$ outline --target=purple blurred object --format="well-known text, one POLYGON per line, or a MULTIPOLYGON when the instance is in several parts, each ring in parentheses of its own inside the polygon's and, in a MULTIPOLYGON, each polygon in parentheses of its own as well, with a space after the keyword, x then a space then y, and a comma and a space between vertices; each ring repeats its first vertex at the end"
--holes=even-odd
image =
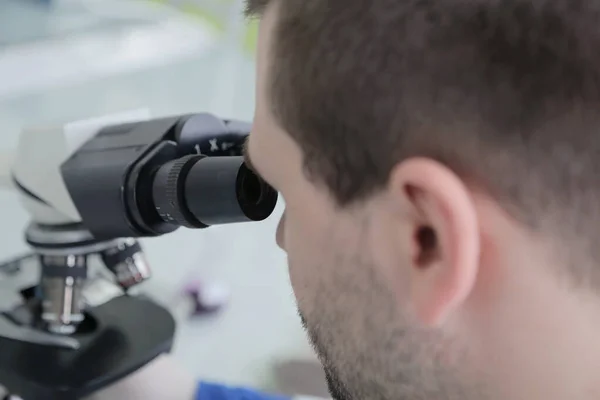
POLYGON ((228 304, 230 297, 230 291, 228 287, 222 284, 214 283, 191 282, 185 286, 183 291, 184 296, 193 302, 191 316, 196 316, 214 313, 221 310, 224 306, 228 304))

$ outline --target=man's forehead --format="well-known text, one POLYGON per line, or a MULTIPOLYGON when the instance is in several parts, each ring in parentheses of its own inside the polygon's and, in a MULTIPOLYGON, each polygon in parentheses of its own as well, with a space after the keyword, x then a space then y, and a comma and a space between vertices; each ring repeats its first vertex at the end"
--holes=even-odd
POLYGON ((279 170, 285 164, 281 158, 283 153, 287 153, 290 149, 286 140, 288 136, 278 124, 272 112, 270 90, 270 65, 272 61, 272 53, 273 33, 276 21, 277 0, 263 1, 256 2, 249 1, 249 3, 259 4, 265 8, 261 9, 256 60, 256 104, 252 134, 248 142, 248 151, 256 168, 268 178, 276 175, 275 170, 279 170))
POLYGON ((270 94, 270 82, 272 78, 270 74, 273 60, 272 57, 272 50, 274 38, 273 34, 275 22, 275 17, 274 13, 276 7, 269 7, 262 16, 259 27, 256 60, 256 84, 257 96, 256 100, 257 114, 269 114, 271 98, 270 94))

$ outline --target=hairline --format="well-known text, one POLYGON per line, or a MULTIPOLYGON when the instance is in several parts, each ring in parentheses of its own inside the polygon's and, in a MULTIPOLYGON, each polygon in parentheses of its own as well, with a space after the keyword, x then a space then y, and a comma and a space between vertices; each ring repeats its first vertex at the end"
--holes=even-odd
POLYGON ((244 14, 247 19, 260 18, 271 1, 272 0, 246 0, 244 14))

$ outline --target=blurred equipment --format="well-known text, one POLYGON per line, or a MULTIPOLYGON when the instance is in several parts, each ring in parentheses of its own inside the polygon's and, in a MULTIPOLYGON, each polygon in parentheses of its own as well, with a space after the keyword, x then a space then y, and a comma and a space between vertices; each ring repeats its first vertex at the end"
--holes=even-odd
POLYGON ((0 83, 0 100, 58 88, 75 83, 85 82, 173 65, 192 60, 216 48, 219 32, 207 22, 193 18, 175 7, 150 0, 0 0, 0 83))
POLYGON ((0 269, 0 382, 9 392, 26 400, 80 399, 129 375, 171 348, 175 327, 171 312, 131 290, 150 277, 151 272, 137 238, 159 236, 182 228, 203 228, 219 224, 264 220, 273 212, 277 201, 277 192, 245 166, 241 152, 250 127, 247 123, 220 119, 207 113, 154 119, 138 114, 125 114, 89 121, 27 130, 22 133, 12 172, 14 186, 32 219, 24 237, 34 255, 6 262, 0 269))

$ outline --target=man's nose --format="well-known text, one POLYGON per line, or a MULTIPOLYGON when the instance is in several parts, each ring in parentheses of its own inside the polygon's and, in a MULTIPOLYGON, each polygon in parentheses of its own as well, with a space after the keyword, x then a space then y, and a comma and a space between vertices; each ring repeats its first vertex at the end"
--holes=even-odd
POLYGON ((285 251, 285 237, 284 233, 285 227, 285 220, 286 216, 285 212, 284 212, 281 217, 276 231, 276 240, 277 244, 281 249, 285 251))

